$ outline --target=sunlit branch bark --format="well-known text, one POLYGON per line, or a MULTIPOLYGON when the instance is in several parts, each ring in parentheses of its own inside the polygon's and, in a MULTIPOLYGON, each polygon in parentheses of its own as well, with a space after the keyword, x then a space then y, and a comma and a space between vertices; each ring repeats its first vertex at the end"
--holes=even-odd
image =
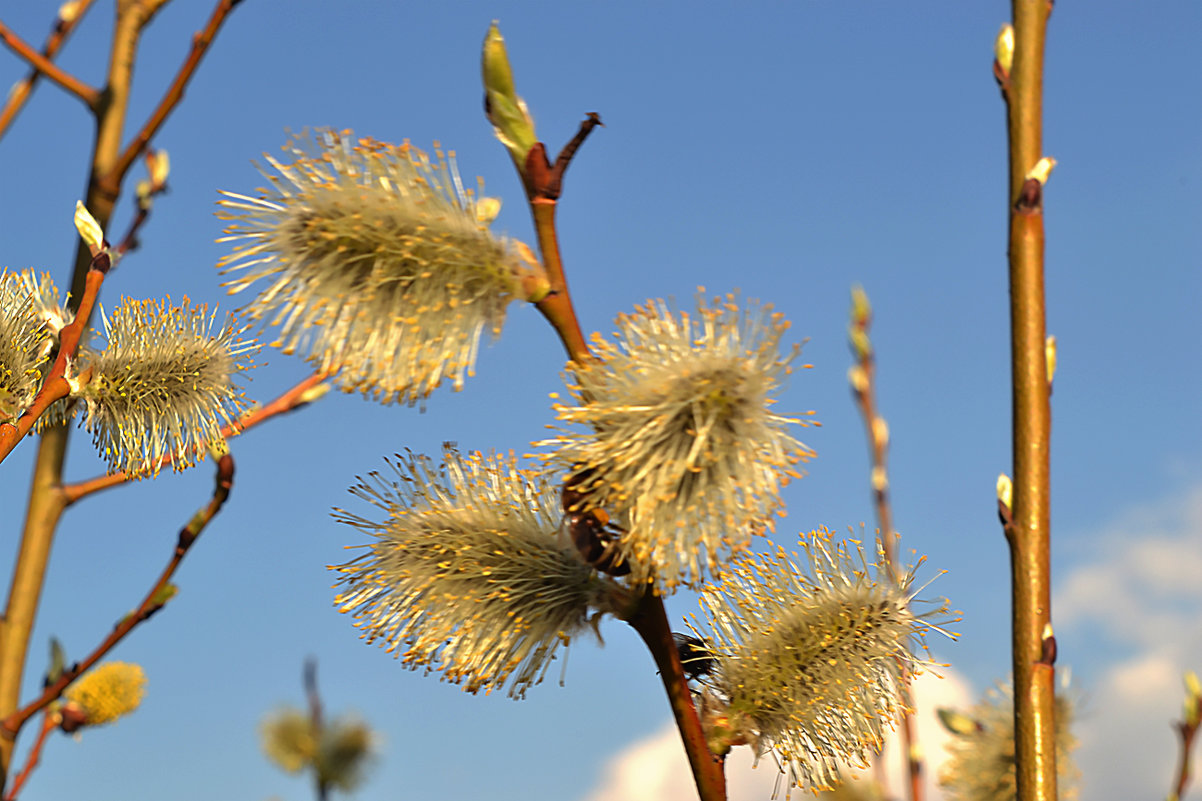
MULTIPOLYGON (((27 76, 14 84, 10 90, 4 105, 0 112, 0 139, 5 134, 32 94, 43 72, 34 66, 27 76)), ((79 0, 72 15, 67 19, 58 17, 40 53, 51 62, 90 7, 94 0, 79 0)))
POLYGON ((1046 354, 1046 322, 1044 288, 1044 232, 1042 183, 1028 177, 1028 173, 1042 157, 1042 86, 1047 19, 1051 8, 1049 0, 1012 0, 1015 53, 1003 94, 1007 102, 1009 146, 1009 243, 1013 423, 1013 502, 1006 532, 1011 554, 1017 797, 1023 801, 1056 801, 1057 787, 1054 710, 1054 672, 1055 642, 1051 630, 1050 561, 1050 409, 1046 354))

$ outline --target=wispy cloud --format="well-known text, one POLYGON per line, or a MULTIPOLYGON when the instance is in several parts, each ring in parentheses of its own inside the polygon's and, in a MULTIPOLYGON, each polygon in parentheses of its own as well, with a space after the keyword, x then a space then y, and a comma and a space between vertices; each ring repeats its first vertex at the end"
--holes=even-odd
MULTIPOLYGON (((606 768, 602 785, 587 796, 587 801, 696 801, 697 795, 677 729, 669 723, 664 729, 632 745, 614 757, 606 768)), ((925 712, 919 717, 918 737, 926 762, 927 799, 937 799, 935 781, 946 751, 944 745, 948 736, 937 720, 934 710, 942 705, 963 708, 972 703, 972 695, 966 682, 953 671, 941 668, 942 679, 927 672, 917 680, 915 690, 916 702, 925 712)), ((771 797, 781 777, 770 756, 762 759, 758 767, 753 767, 753 755, 748 747, 738 747, 732 752, 727 761, 728 795, 730 801, 764 801, 771 797)), ((889 741, 884 757, 887 768, 887 780, 897 795, 902 795, 904 760, 897 735, 889 741)), ((795 798, 809 797, 794 793, 795 798)))
MULTIPOLYGON (((1179 717, 1183 695, 1182 674, 1186 669, 1202 669, 1202 485, 1161 502, 1135 508, 1091 538, 1092 556, 1069 572, 1054 599, 1053 614, 1060 632, 1102 638, 1118 658, 1107 665, 1084 665, 1095 678, 1086 689, 1087 699, 1077 734, 1081 741, 1078 762, 1083 774, 1081 797, 1107 801, 1163 796, 1169 789, 1178 746, 1170 724, 1179 717)), ((1065 660, 1075 664, 1071 649, 1065 660)))

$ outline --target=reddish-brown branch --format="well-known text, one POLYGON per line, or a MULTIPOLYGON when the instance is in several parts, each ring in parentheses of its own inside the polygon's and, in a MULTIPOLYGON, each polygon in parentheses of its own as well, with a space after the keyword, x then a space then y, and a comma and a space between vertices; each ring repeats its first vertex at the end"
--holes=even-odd
POLYGON ((1191 776, 1191 755, 1193 743, 1198 730, 1198 722, 1181 721, 1174 725, 1180 737, 1180 751, 1177 775, 1173 792, 1169 797, 1173 801, 1180 801, 1188 787, 1191 776))
POLYGON ((161 609, 166 602, 168 584, 191 547, 207 525, 220 510, 227 499, 232 488, 235 467, 233 457, 227 453, 218 458, 214 491, 207 505, 201 508, 179 532, 177 543, 168 564, 138 607, 120 620, 109 635, 81 662, 74 665, 46 688, 38 698, 11 714, 0 723, 0 737, 14 739, 28 719, 60 697, 64 690, 110 651, 136 627, 161 609))
POLYGON ((188 84, 224 21, 241 0, 219 0, 204 29, 194 35, 190 52, 159 104, 143 126, 125 148, 110 171, 101 181, 109 187, 119 187, 121 180, 134 161, 143 151, 181 100, 188 84))
POLYGON ((32 68, 80 99, 90 108, 95 108, 99 100, 100 94, 98 90, 89 86, 59 67, 45 55, 39 52, 18 36, 2 22, 0 22, 0 37, 9 48, 28 62, 32 68))
MULTIPOLYGON (((0 138, 4 135, 31 95, 43 72, 34 66, 26 77, 14 84, 0 113, 0 138)), ((94 0, 79 0, 73 16, 66 20, 58 18, 42 49, 41 53, 49 62, 54 58, 89 8, 94 0)))
POLYGON ((558 198, 562 190, 563 177, 575 154, 588 136, 596 126, 604 126, 597 112, 590 112, 582 122, 577 132, 573 137, 561 150, 557 156, 549 176, 549 182, 542 196, 553 200, 558 198))
POLYGON ((111 259, 107 252, 102 251, 94 256, 91 268, 87 274, 84 293, 73 320, 60 331, 58 354, 30 407, 24 411, 15 424, 7 423, 0 424, 0 461, 4 460, 50 406, 70 393, 70 387, 66 373, 69 362, 74 358, 87 320, 97 299, 100 288, 111 265, 111 259))
MULTIPOLYGON (((324 380, 326 374, 316 374, 305 379, 266 405, 256 408, 242 417, 236 424, 222 428, 222 437, 230 439, 259 424, 274 417, 301 407, 310 401, 312 390, 324 380)), ((126 472, 118 472, 62 486, 61 491, 67 507, 90 494, 126 483, 131 478, 126 472)), ((170 453, 159 460, 154 469, 170 466, 175 459, 170 453)))
POLYGON ((123 256, 129 251, 137 248, 138 244, 137 234, 145 223, 149 216, 149 208, 144 206, 139 206, 134 218, 131 222, 130 226, 125 235, 114 249, 118 256, 123 256))
POLYGON ((10 789, 4 796, 4 801, 15 801, 21 789, 39 763, 42 750, 49 733, 56 727, 58 715, 48 709, 43 712, 43 724, 38 736, 32 748, 27 757, 26 764, 22 770, 15 778, 10 789))
POLYGON ((550 286, 550 292, 541 300, 536 303, 536 307, 557 332, 570 358, 580 362, 588 358, 589 350, 578 322, 562 266, 555 222, 556 201, 532 199, 530 203, 544 267, 550 286))
MULTIPOLYGON (((550 288, 549 294, 535 305, 557 332, 571 360, 580 363, 591 357, 577 319, 562 264, 555 221, 557 202, 562 186, 562 176, 576 151, 592 129, 601 123, 598 115, 590 114, 574 138, 561 152, 553 168, 547 163, 545 148, 540 142, 531 151, 523 178, 550 288)), ((710 753, 668 622, 662 598, 649 591, 643 596, 635 613, 628 620, 646 643, 658 667, 694 776, 702 801, 725 801, 726 792, 723 760, 710 753)))
POLYGON ((726 801, 726 790, 724 760, 710 752, 684 673, 677 648, 671 632, 662 598, 649 590, 642 597, 636 612, 626 620, 638 633, 651 652, 660 673, 689 761, 701 801, 726 801))

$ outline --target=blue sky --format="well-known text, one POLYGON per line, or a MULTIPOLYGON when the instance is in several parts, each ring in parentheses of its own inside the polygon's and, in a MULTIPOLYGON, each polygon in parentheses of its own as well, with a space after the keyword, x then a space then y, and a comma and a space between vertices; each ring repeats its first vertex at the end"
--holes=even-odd
MULTIPOLYGON (((604 118, 569 170, 560 211, 560 236, 573 295, 585 330, 610 331, 614 315, 650 297, 691 299, 698 285, 775 302, 814 369, 796 373, 778 408, 815 414, 824 425, 802 436, 820 455, 788 490, 779 542, 816 527, 872 526, 866 442, 846 384, 848 288, 861 282, 874 302, 880 405, 891 427, 894 515, 904 543, 949 572, 931 587, 965 613, 959 641, 932 644, 973 695, 1008 673, 1008 554, 995 516, 994 478, 1009 467, 1005 113, 989 69, 993 38, 1010 11, 1007 3, 437 4, 247 0, 236 10, 156 144, 172 154, 171 193, 159 200, 142 245, 106 283, 104 298, 183 296, 236 309, 219 287, 217 189, 248 192, 264 183, 250 162, 284 144, 287 129, 329 126, 392 141, 454 148, 462 172, 506 200, 497 227, 520 239, 533 239, 518 181, 482 114, 477 55, 490 19, 498 19, 540 136, 555 151, 590 110, 604 118)), ((179 572, 180 597, 112 654, 144 665, 150 682, 145 707, 113 728, 53 740, 24 798, 309 798, 309 786, 272 768, 258 751, 257 722, 280 702, 301 703, 300 664, 315 655, 329 710, 355 709, 384 734, 382 757, 360 798, 585 799, 600 788, 613 760, 659 732, 670 718, 651 660, 621 624, 603 625, 604 649, 584 640, 571 649, 565 688, 550 679, 524 702, 469 696, 366 646, 332 606, 330 565, 361 537, 330 520, 329 507, 353 503, 345 488, 397 450, 436 453, 446 439, 466 449, 527 450, 553 419, 547 394, 561 388, 562 349, 533 308, 514 308, 500 342, 483 352, 464 392, 434 394, 425 412, 339 395, 232 442, 239 469, 234 496, 179 572)), ((1049 332, 1059 337, 1053 437, 1053 549, 1060 656, 1089 700, 1079 727, 1087 795, 1104 800, 1165 792, 1176 746, 1167 724, 1179 711, 1180 671, 1201 668, 1202 428, 1198 423, 1202 106, 1196 46, 1202 7, 1185 1, 1062 5, 1051 20, 1047 62, 1045 151, 1060 161, 1046 191, 1049 332)), ((209 495, 208 466, 94 496, 63 517, 32 650, 27 696, 36 688, 50 635, 80 658, 142 594, 169 554, 177 529, 209 495)), ((83 188, 92 122, 75 100, 44 84, 0 145, 4 168, 2 266, 48 270, 63 284, 75 245, 70 213, 83 188)), ((210 6, 177 1, 145 33, 130 120, 140 121, 154 104, 210 6)), ((93 84, 102 79, 112 10, 98 2, 60 61, 93 84)), ((8 575, 33 448, 28 442, 4 464, 1 575, 8 575)), ((298 360, 265 350, 248 395, 267 401, 307 374, 298 360)), ((9 5, 0 19, 40 44, 57 2, 9 5)), ((104 469, 81 432, 68 458, 67 477, 81 479, 104 469)), ((8 51, 0 54, 0 84, 25 74, 8 51)), ((674 598, 671 617, 694 611, 691 597, 674 598)), ((115 230, 123 230, 132 201, 125 197, 115 230)))

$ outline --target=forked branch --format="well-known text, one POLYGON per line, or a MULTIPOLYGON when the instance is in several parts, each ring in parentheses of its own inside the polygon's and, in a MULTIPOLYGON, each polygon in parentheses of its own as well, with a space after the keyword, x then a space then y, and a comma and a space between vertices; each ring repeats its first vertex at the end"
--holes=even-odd
POLYGON ((219 0, 204 29, 193 36, 190 52, 158 105, 142 127, 121 153, 113 167, 101 182, 114 191, 120 186, 120 182, 132 164, 158 132, 170 114, 182 99, 188 84, 224 21, 241 0, 219 0))
MULTIPOLYGON (((89 8, 94 0, 77 0, 69 14, 64 15, 62 8, 40 54, 48 61, 52 61, 89 8)), ((25 78, 14 84, 0 113, 0 138, 4 135, 31 95, 38 81, 44 73, 34 66, 25 78)))
POLYGON ((33 69, 80 99, 90 108, 95 109, 99 101, 100 92, 59 67, 46 55, 36 50, 2 22, 0 22, 0 37, 9 48, 28 62, 33 69))

